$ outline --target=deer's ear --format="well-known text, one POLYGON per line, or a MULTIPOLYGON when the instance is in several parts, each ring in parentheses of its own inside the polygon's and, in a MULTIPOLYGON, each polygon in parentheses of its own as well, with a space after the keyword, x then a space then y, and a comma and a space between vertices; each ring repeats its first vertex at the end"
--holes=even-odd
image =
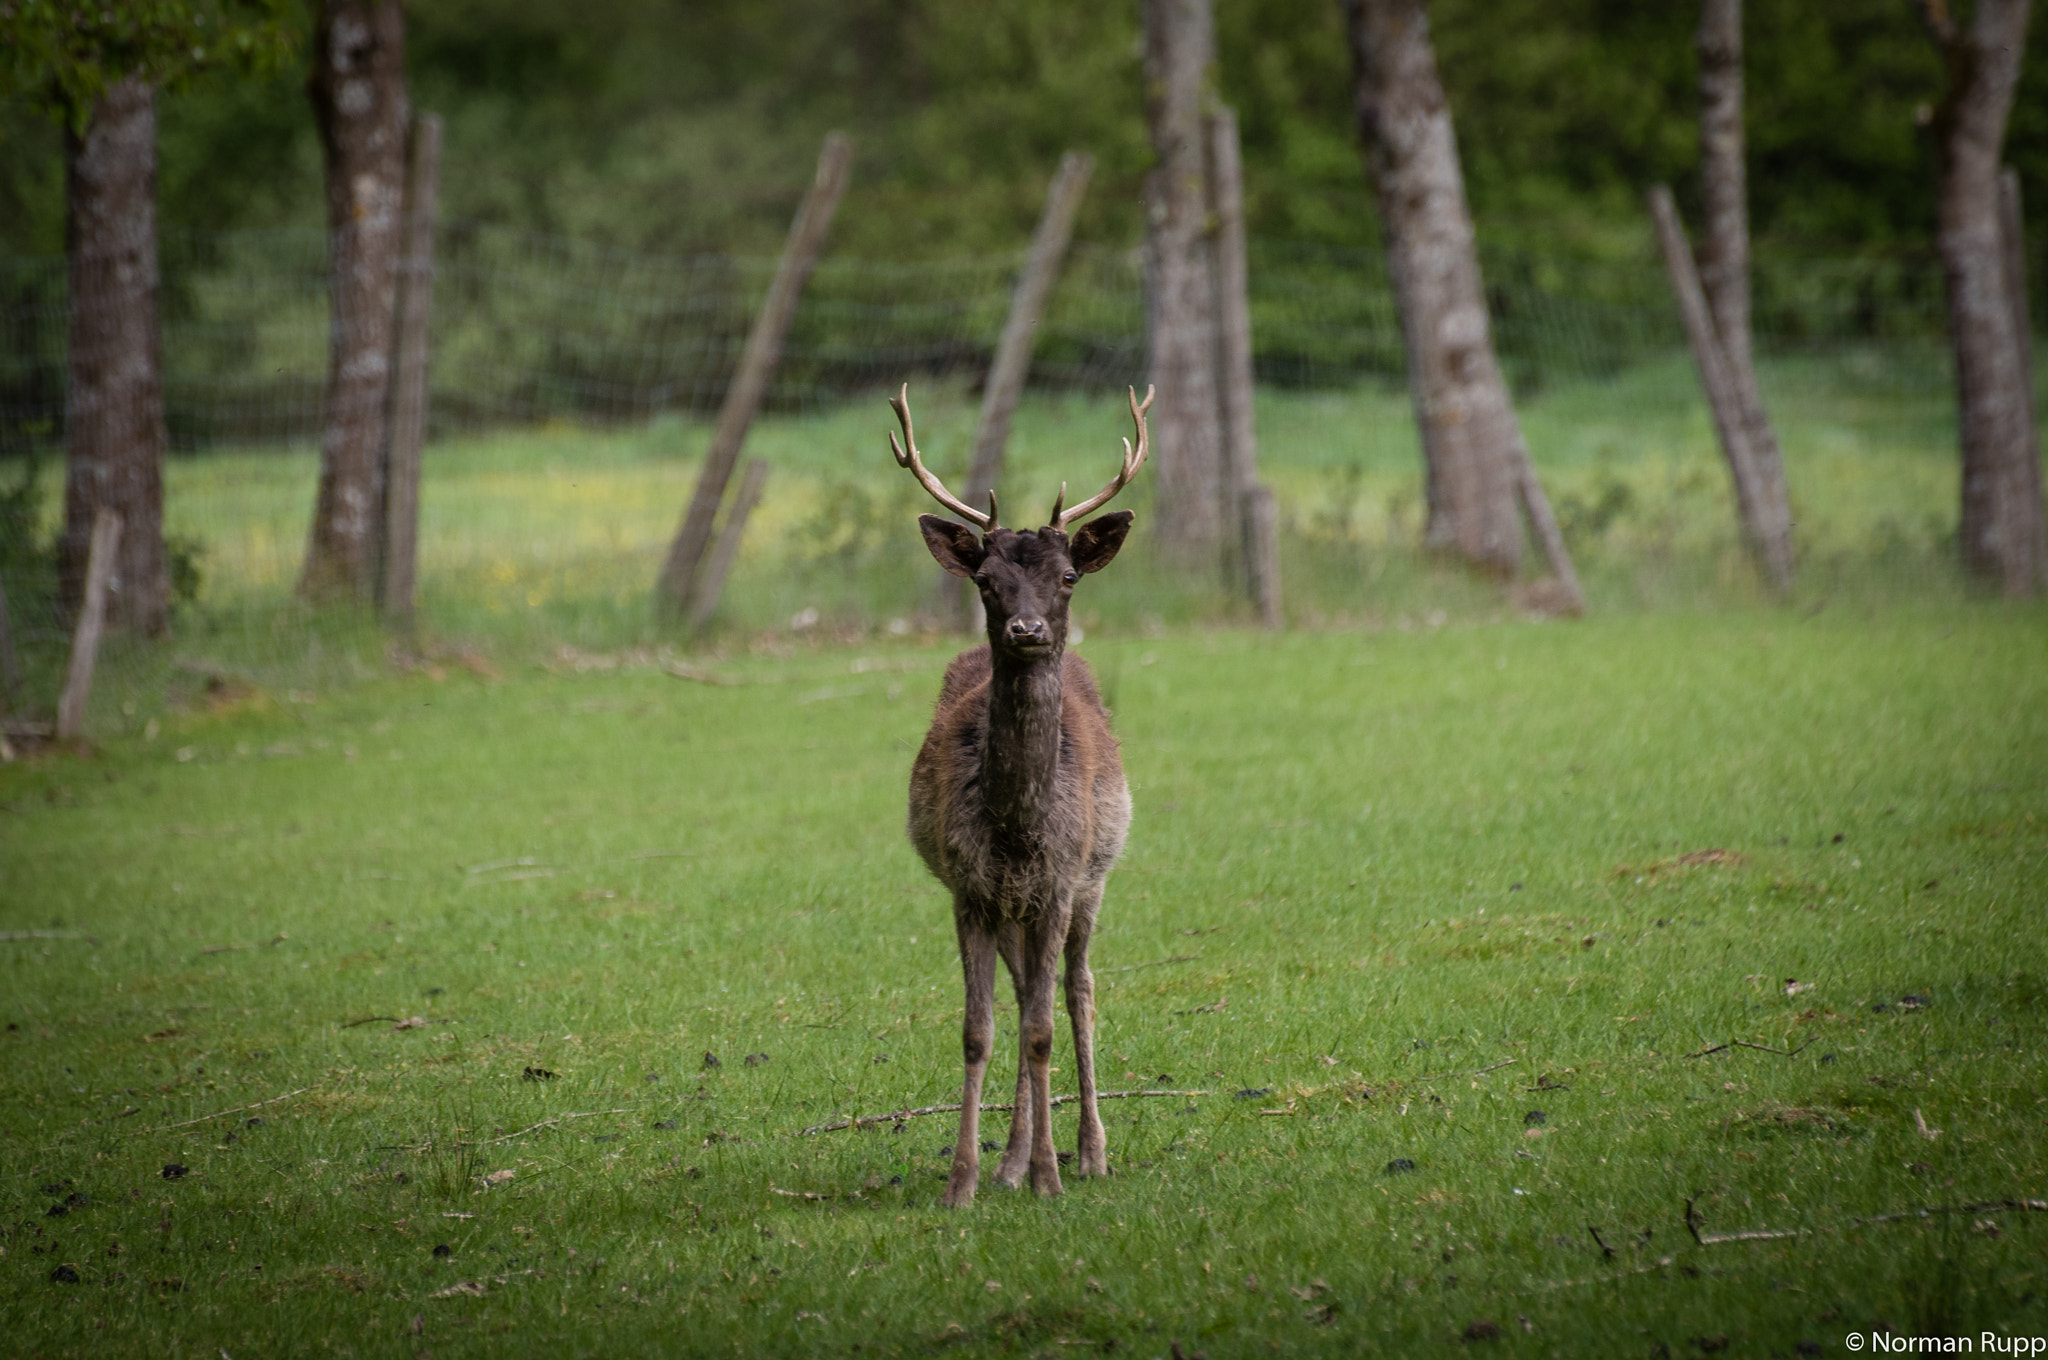
POLYGON ((1083 573, 1094 573, 1109 565, 1121 548, 1134 520, 1132 511, 1122 510, 1100 516, 1083 525, 1071 538, 1070 559, 1075 569, 1083 573))
POLYGON ((971 578, 986 557, 985 549, 973 531, 966 526, 934 515, 925 514, 919 517, 919 527, 931 554, 944 571, 959 577, 971 578))

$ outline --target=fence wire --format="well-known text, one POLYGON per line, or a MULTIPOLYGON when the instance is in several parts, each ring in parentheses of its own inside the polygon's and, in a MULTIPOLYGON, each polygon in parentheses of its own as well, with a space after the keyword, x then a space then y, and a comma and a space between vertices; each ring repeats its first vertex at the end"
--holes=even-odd
MULTIPOLYGON (((661 256, 475 223, 450 223, 437 233, 430 437, 553 419, 628 424, 670 412, 701 414, 717 409, 775 265, 773 258, 724 255, 661 256)), ((174 449, 316 442, 327 360, 327 244, 320 230, 167 233, 162 242, 161 308, 167 414, 174 449)), ((767 404, 771 411, 811 411, 918 376, 980 375, 991 360, 1022 252, 920 264, 826 257, 806 290, 767 404)), ((1662 271, 1652 262, 1594 262, 1490 250, 1482 261, 1501 360, 1520 391, 1611 375, 1683 344, 1662 271)), ((1399 381, 1404 364, 1398 317, 1382 253, 1261 240, 1253 245, 1251 300, 1258 378, 1280 388, 1339 389, 1373 378, 1399 381)), ((1755 309, 1760 354, 1940 336, 1941 278, 1931 258, 1861 260, 1767 259, 1758 264, 1755 309)), ((1082 244, 1074 248, 1039 331, 1029 382, 1037 389, 1114 389, 1140 380, 1146 353, 1141 252, 1082 244)), ((0 259, 0 454, 62 442, 66 295, 63 258, 0 259)))

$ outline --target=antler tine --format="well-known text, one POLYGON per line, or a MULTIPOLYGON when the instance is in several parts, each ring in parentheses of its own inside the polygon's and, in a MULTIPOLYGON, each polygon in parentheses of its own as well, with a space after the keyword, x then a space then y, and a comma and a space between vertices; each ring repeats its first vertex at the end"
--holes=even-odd
POLYGON ((905 382, 898 396, 889 399, 889 403, 899 418, 903 432, 903 441, 899 444, 894 431, 889 434, 890 445, 897 464, 910 470, 926 491, 945 508, 974 524, 986 532, 996 525, 995 500, 991 493, 989 512, 985 514, 973 509, 951 494, 936 477, 926 469, 915 444, 905 382))
POLYGON ((1149 435, 1145 415, 1154 400, 1155 389, 1148 385, 1147 396, 1141 404, 1136 397, 1134 387, 1128 389, 1130 409, 1134 420, 1136 443, 1134 447, 1130 439, 1124 439, 1124 456, 1118 475, 1100 492, 1063 513, 1055 506, 1054 526, 1063 530, 1071 523, 1107 503, 1127 485, 1144 463, 1149 451, 1149 435))
POLYGON ((1060 526, 1065 496, 1067 491, 1067 483, 1062 481, 1050 518, 1048 522, 1055 527, 1060 526))

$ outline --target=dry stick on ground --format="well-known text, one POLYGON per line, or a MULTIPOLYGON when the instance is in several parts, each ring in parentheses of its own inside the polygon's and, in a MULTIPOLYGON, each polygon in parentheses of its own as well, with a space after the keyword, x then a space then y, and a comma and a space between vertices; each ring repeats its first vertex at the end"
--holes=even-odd
POLYGON ((59 740, 75 739, 82 734, 84 713, 92 682, 101 632, 104 627, 108 593, 122 531, 121 515, 102 508, 94 519, 88 556, 85 594, 74 637, 66 678, 59 705, 56 735, 59 740))
POLYGON ((1194 960, 1201 957, 1201 951, 1195 953, 1176 956, 1130 965, 1100 970, 1104 974, 1139 970, 1146 968, 1194 960))
POLYGON ((267 1100, 225 1110, 177 1123, 135 1131, 131 1136, 170 1131, 261 1108, 287 1100, 314 1089, 309 1087, 296 1090, 267 1100))
POLYGON ((400 1023, 404 1017, 378 1015, 345 1022, 339 1027, 344 1028, 351 1028, 372 1023, 383 1022, 400 1023))
POLYGON ((699 630, 709 621, 717 607, 727 578, 743 537, 747 521, 761 497, 771 466, 762 459, 749 460, 741 486, 695 588, 689 618, 690 628, 699 630))
POLYGON ((656 588, 659 606, 677 615, 686 615, 694 600, 702 561, 711 544, 713 523, 750 425, 769 386, 804 287, 814 267, 850 172, 852 144, 836 131, 826 137, 813 182, 799 210, 768 293, 750 333, 728 391, 693 496, 671 547, 656 588))
MULTIPOLYGON (((2048 1199, 2007 1198, 2006 1199, 1893 1211, 1849 1219, 1850 1227, 1927 1218, 1939 1215, 2009 1211, 2048 1212, 2048 1199)), ((1697 1244, 1703 1246, 1743 1241, 1772 1240, 1811 1235, 1820 1229, 1758 1229, 1729 1232, 1702 1232, 1695 1202, 1704 1191, 1686 1199, 1684 1222, 1697 1244)))
POLYGON ((1782 1056, 1793 1056, 1809 1045, 1811 1041, 1792 1050, 1785 1050, 1746 1041, 1737 1040, 1724 1043, 1683 1056, 1687 1058, 1694 1058, 1706 1056, 1735 1047, 1739 1047, 1776 1054, 1782 1056))
POLYGON ((26 930, 0 932, 0 941, 57 940, 84 940, 95 945, 99 943, 96 937, 83 932, 72 931, 26 930))
MULTIPOLYGON (((960 1102, 901 1110, 881 1115, 859 1117, 810 1127, 802 1130, 798 1136, 805 1137, 821 1133, 902 1121, 913 1118, 961 1111, 963 1107, 960 1102)), ((1097 1093, 1097 1101, 1127 1098, 1208 1096, 1214 1093, 1208 1090, 1129 1090, 1097 1093)), ((982 1112, 1008 1112, 1014 1108, 1011 1104, 982 1103, 979 1107, 982 1112)), ((1077 1094, 1053 1095, 1050 1103, 1055 1106, 1081 1099, 1077 1094)))
POLYGON ((574 1119, 632 1113, 627 1109, 613 1109, 613 1110, 571 1113, 544 1120, 513 1133, 484 1140, 458 1142, 458 1146, 489 1146, 513 1140, 544 1128, 574 1119))
POLYGON ((1511 1058, 1498 1063, 1472 1071, 1472 1075, 1484 1074, 1516 1063, 1518 1059, 1511 1058))

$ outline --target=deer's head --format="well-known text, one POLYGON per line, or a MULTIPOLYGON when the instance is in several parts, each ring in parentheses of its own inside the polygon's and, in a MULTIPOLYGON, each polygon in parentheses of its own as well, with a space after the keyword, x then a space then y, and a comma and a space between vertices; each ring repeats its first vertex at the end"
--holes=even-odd
POLYGON ((914 442, 906 388, 892 403, 904 430, 900 446, 892 432, 891 445, 899 465, 910 469, 935 500, 971 521, 981 531, 935 515, 920 515, 919 526, 932 556, 946 572, 973 581, 981 593, 992 650, 1021 658, 1055 655, 1066 646, 1070 598, 1081 576, 1106 568, 1120 550, 1135 518, 1130 510, 1101 515, 1069 533, 1067 526, 1111 500, 1141 468, 1149 449, 1145 414, 1154 398, 1151 388, 1142 404, 1131 389, 1130 405, 1136 432, 1136 446, 1126 439, 1123 463, 1117 476, 1098 494, 1070 510, 1065 510, 1063 484, 1049 524, 1035 531, 1016 531, 998 526, 994 492, 990 492, 988 512, 978 512, 951 495, 925 467, 914 442))

